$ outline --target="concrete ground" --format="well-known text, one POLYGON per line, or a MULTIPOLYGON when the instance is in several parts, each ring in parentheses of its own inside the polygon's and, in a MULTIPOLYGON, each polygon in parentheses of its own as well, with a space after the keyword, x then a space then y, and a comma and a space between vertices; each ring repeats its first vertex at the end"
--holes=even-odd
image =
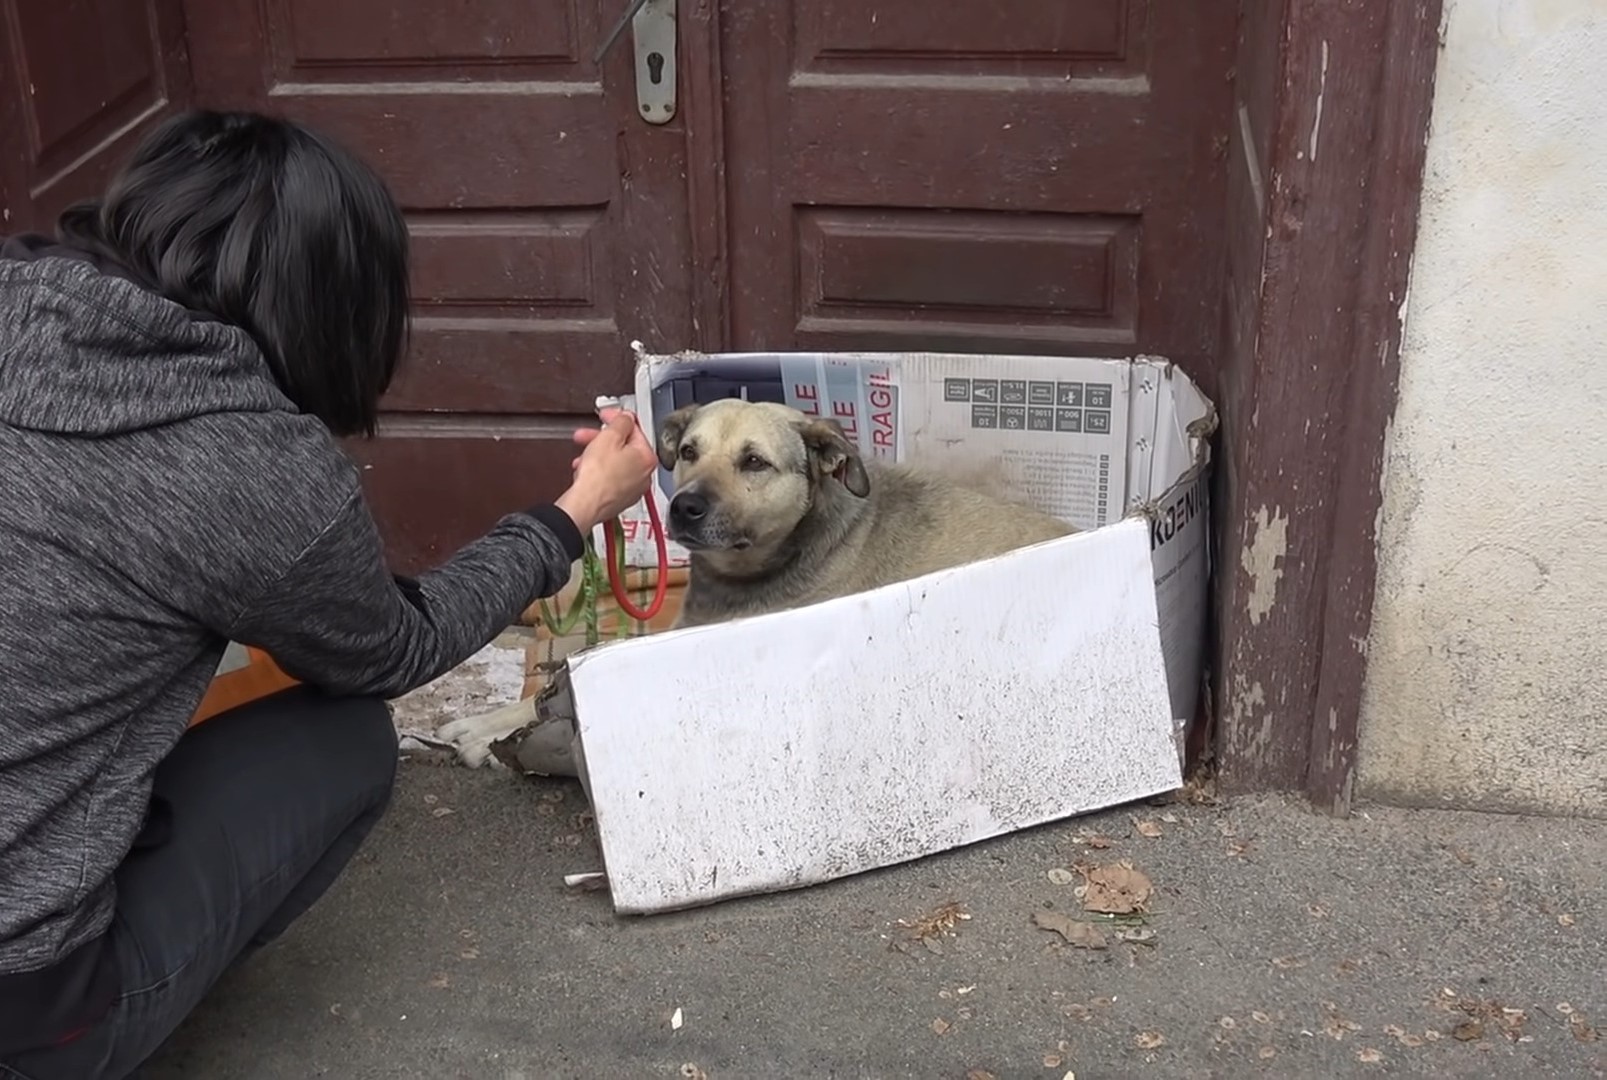
POLYGON ((821 887, 669 916, 618 919, 603 894, 565 888, 562 875, 600 867, 578 786, 415 761, 404 765, 394 809, 342 882, 282 942, 227 978, 148 1070, 158 1080, 437 1078, 926 1078, 1317 1077, 1607 1077, 1607 826, 1595 823, 1363 808, 1348 822, 1318 817, 1293 801, 1133 806, 821 887), (1105 949, 1077 948, 1034 921, 1079 912, 1082 869, 1127 860, 1153 883, 1148 925, 1101 928, 1105 949))

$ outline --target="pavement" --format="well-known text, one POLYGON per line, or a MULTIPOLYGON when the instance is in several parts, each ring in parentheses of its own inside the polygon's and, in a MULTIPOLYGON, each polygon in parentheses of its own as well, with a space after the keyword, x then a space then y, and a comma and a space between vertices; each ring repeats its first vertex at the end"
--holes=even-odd
POLYGON ((1350 820, 1327 819, 1293 800, 1145 803, 1042 828, 823 886, 670 915, 617 918, 603 893, 565 887, 562 875, 601 867, 579 785, 446 765, 428 753, 404 764, 393 810, 340 882, 282 941, 229 974, 147 1069, 155 1080, 657 1078, 904 1078, 970 1080, 1157 1077, 1607 1077, 1607 823, 1361 807, 1350 820), (1128 907, 1149 912, 1121 923, 1093 922, 1084 907, 1128 907))

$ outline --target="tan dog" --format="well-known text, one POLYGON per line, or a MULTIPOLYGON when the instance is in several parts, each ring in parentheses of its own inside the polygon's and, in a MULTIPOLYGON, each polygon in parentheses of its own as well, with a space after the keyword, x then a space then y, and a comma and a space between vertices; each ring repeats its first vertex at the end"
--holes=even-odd
POLYGON ((673 472, 675 493, 669 504, 666 533, 688 550, 692 566, 678 628, 807 605, 966 564, 1071 533, 1074 528, 1042 512, 975 491, 913 466, 866 463, 835 421, 811 418, 783 405, 730 400, 680 408, 663 422, 658 447, 661 463, 673 472))
MULTIPOLYGON (((780 405, 730 400, 676 410, 662 424, 657 451, 676 484, 666 523, 668 536, 688 549, 691 563, 686 595, 675 627, 695 626, 807 605, 984 559, 1074 532, 1074 528, 1040 511, 987 495, 912 466, 866 463, 838 425, 780 405)), ((471 767, 516 756, 519 768, 550 775, 577 775, 576 746, 568 724, 540 723, 536 699, 527 699, 494 711, 445 724, 437 733, 471 767)))

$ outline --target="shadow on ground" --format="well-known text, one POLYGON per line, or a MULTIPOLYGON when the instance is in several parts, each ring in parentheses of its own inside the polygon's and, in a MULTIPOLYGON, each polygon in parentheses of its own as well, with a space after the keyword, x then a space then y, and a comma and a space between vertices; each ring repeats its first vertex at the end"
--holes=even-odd
POLYGON ((1042 829, 820 888, 647 919, 615 918, 605 895, 565 889, 562 874, 600 868, 578 786, 414 763, 404 767, 394 810, 341 884, 280 943, 228 977, 147 1070, 152 1080, 259 1080, 403 1078, 898 1078, 1353 1077, 1607 1077, 1607 828, 1599 823, 1367 809, 1340 823, 1284 801, 1136 807, 1042 829), (1077 874, 1049 871, 1128 859, 1154 882, 1152 940, 1082 950, 1034 924, 1034 911, 1078 912, 1077 874), (969 915, 929 946, 905 927, 952 903, 969 915))

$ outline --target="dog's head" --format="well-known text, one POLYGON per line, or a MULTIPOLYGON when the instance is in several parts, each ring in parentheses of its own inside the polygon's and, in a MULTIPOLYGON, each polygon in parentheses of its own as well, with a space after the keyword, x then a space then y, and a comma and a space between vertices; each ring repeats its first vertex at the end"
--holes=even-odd
POLYGON ((771 548, 791 534, 814 503, 823 485, 838 484, 861 499, 869 493, 869 479, 857 448, 835 421, 812 418, 783 405, 728 399, 705 405, 684 406, 666 418, 659 435, 658 452, 661 463, 673 473, 675 491, 666 525, 669 537, 692 551, 742 551, 771 548))

